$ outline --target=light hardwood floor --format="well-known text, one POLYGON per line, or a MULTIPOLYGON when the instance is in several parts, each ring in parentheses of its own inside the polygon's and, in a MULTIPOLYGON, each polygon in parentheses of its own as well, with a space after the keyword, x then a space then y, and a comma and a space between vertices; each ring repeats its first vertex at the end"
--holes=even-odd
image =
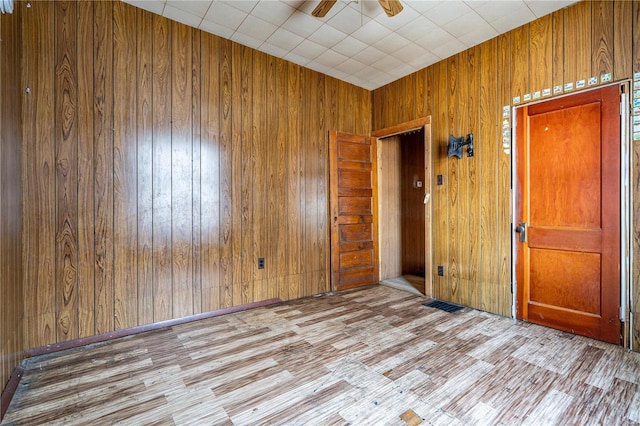
POLYGON ((640 355, 615 346, 469 309, 452 314, 422 306, 425 298, 383 286, 377 286, 331 295, 306 299, 191 323, 107 343, 29 359, 22 380, 2 424, 222 424, 353 425, 560 424, 634 424, 640 422, 640 355))

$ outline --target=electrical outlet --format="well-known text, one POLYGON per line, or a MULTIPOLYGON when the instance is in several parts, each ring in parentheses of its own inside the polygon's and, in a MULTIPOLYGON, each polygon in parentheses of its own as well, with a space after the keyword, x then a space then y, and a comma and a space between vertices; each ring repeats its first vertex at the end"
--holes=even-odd
POLYGON ((444 267, 439 265, 437 268, 437 272, 438 276, 444 276, 444 267))
POLYGON ((258 258, 258 269, 264 269, 265 267, 265 259, 261 257, 262 258, 258 258))
POLYGON ((437 175, 437 185, 443 185, 443 175, 437 175))

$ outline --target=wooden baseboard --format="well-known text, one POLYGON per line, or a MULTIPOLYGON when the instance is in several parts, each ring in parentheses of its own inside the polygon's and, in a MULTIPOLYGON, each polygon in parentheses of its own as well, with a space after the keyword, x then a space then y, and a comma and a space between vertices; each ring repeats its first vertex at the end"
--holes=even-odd
MULTIPOLYGON (((24 352, 23 359, 41 355, 48 354, 92 344, 152 331, 200 320, 248 310, 283 302, 278 298, 265 300, 232 307, 176 319, 114 331, 97 335, 29 349, 24 352)), ((17 367, 14 371, 7 385, 3 391, 1 396, 0 417, 1 422, 17 388, 24 371, 21 367, 17 367)))
POLYGON ((25 358, 46 354, 111 340, 174 326, 190 322, 219 316, 274 304, 282 302, 280 298, 276 298, 232 307, 176 319, 164 321, 146 325, 138 326, 107 333, 72 340, 55 344, 38 347, 30 349, 25 352, 25 358))
POLYGON ((13 372, 9 380, 0 397, 0 421, 2 421, 15 392, 18 386, 24 371, 21 367, 16 367, 13 372))

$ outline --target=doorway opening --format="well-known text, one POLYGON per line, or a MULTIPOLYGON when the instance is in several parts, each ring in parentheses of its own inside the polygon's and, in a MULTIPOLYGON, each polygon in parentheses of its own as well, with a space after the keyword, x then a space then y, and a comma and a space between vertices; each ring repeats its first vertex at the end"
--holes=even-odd
POLYGON ((380 282, 385 285, 422 295, 431 295, 431 211, 429 199, 431 190, 430 167, 431 163, 430 122, 428 117, 419 123, 413 122, 385 130, 374 132, 374 136, 378 137, 377 150, 378 235, 380 282))

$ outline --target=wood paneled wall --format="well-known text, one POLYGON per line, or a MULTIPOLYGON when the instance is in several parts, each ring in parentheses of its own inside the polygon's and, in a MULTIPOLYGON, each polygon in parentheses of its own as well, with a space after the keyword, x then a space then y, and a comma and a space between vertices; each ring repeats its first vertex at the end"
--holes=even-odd
POLYGON ((24 107, 25 182, 25 347, 38 346, 275 297, 285 300, 329 291, 328 188, 328 130, 334 129, 368 135, 371 127, 371 92, 119 2, 56 2, 34 2, 24 12, 24 82, 31 90, 24 107), (257 269, 257 258, 265 257, 265 269, 257 269))
MULTIPOLYGON (((510 289, 510 177, 511 157, 502 150, 502 106, 511 105, 513 97, 525 94, 611 72, 614 80, 627 79, 640 70, 640 6, 639 2, 585 1, 554 13, 469 49, 374 91, 372 111, 372 129, 381 129, 426 115, 432 115, 433 133, 433 178, 442 174, 444 185, 433 187, 434 294, 439 298, 510 316, 512 295, 510 289), (460 136, 471 132, 476 137, 476 154, 474 158, 448 159, 445 153, 449 134, 460 136), (445 277, 436 276, 437 264, 445 267, 445 277)), ((640 346, 640 220, 636 213, 634 228, 633 282, 636 349, 640 346)), ((640 211, 640 144, 634 142, 634 212, 640 211)))
MULTIPOLYGON (((21 14, 17 9, 13 14, 0 14, 0 21, 0 391, 4 388, 12 372, 20 363, 23 346, 22 263, 22 184, 21 157, 22 153, 21 134, 21 106, 23 94, 20 78, 21 46, 20 36, 21 14)), ((0 412, 4 412, 4 407, 0 407, 0 412)))

